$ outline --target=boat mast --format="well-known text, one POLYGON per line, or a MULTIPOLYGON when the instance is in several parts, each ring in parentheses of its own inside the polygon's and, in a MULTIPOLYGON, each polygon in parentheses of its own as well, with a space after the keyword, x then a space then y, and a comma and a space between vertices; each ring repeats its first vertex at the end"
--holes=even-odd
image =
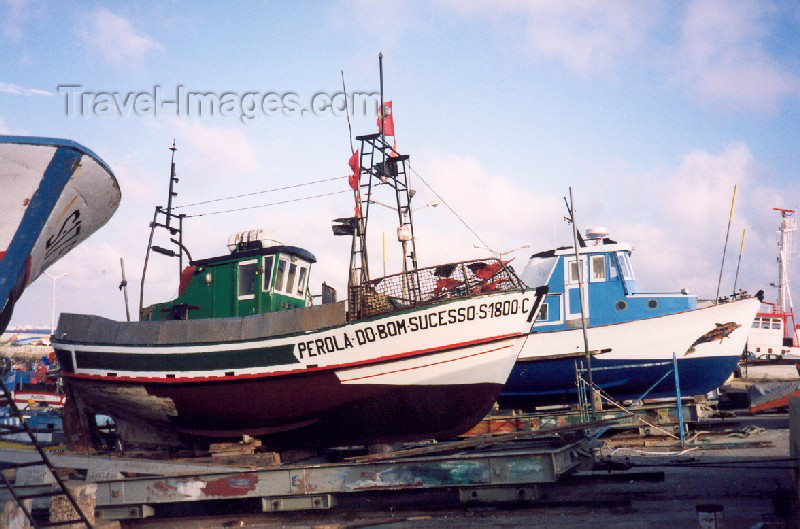
POLYGON ((179 281, 183 266, 183 252, 187 254, 187 258, 191 263, 191 257, 183 242, 183 221, 186 215, 172 213, 172 199, 178 195, 173 186, 180 180, 176 177, 175 154, 177 148, 173 139, 173 145, 168 149, 172 151, 171 160, 171 165, 167 204, 166 208, 156 205, 152 221, 149 225, 151 229, 144 261, 140 286, 139 313, 140 320, 142 319, 143 303, 143 293, 147 268, 151 250, 157 253, 170 257, 178 257, 178 271, 179 281), (165 228, 172 237, 170 241, 178 247, 178 252, 152 244, 156 227, 165 228), (177 220, 178 227, 171 226, 173 219, 177 220), (159 222, 159 215, 164 217, 163 222, 159 222))
MULTIPOLYGON (((795 211, 793 210, 778 208, 772 208, 780 213, 781 217, 781 223, 779 229, 780 236, 778 258, 778 294, 777 305, 779 310, 784 313, 789 312, 793 315, 793 307, 788 282, 787 266, 793 252, 792 241, 792 234, 797 228, 797 220, 794 216, 795 211), (787 301, 789 306, 787 311, 787 301)), ((785 328, 785 332, 788 338, 788 328, 785 328)))
MULTIPOLYGON (((351 220, 353 239, 348 287, 348 319, 358 318, 365 300, 361 295, 361 286, 370 281, 368 266, 366 235, 373 190, 382 185, 389 185, 394 191, 399 225, 397 230, 398 240, 401 244, 403 255, 402 270, 404 274, 404 297, 411 301, 417 300, 420 295, 419 282, 416 277, 417 263, 411 206, 411 199, 414 194, 409 188, 407 166, 408 155, 400 155, 386 139, 385 119, 386 117, 383 94, 382 52, 379 56, 379 68, 381 95, 381 105, 378 123, 379 132, 373 134, 355 137, 359 143, 358 156, 358 182, 354 190, 356 204, 355 217, 351 220)), ((337 222, 345 222, 349 219, 337 219, 337 222)))

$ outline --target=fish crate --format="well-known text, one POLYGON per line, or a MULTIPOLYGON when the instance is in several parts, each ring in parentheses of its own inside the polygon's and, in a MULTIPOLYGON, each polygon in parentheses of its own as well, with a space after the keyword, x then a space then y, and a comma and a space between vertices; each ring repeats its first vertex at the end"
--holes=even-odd
POLYGON ((352 287, 350 293, 350 319, 360 319, 426 305, 457 298, 467 298, 489 293, 518 290, 523 289, 524 285, 511 268, 503 261, 492 258, 451 263, 413 270, 383 277, 352 287))

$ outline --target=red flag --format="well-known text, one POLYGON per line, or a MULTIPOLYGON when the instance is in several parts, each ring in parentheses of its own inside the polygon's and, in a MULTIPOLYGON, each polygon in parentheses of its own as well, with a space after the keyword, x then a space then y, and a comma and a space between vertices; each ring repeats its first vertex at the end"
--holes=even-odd
POLYGON ((359 152, 357 149, 351 156, 348 162, 350 167, 353 172, 349 177, 349 184, 352 189, 357 190, 360 178, 360 167, 359 152))
POLYGON ((398 155, 397 150, 396 152, 397 146, 396 138, 393 143, 392 151, 390 152, 389 156, 392 157, 397 157, 398 155))
POLYGON ((392 101, 386 101, 384 104, 382 109, 379 109, 377 121, 378 131, 382 131, 384 135, 394 136, 394 125, 392 109, 392 101), (383 129, 381 129, 381 121, 383 121, 383 129))

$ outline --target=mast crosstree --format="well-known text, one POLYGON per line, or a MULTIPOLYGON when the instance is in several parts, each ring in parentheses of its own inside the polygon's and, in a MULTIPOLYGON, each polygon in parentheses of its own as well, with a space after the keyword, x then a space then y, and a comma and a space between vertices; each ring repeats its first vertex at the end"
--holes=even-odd
POLYGON ((418 267, 414 235, 411 202, 414 193, 409 187, 407 164, 409 156, 396 153, 393 146, 388 143, 383 135, 379 133, 355 137, 359 144, 359 155, 358 182, 354 192, 356 200, 355 216, 353 220, 353 237, 348 294, 349 310, 351 317, 357 317, 362 301, 360 287, 370 281, 366 238, 370 206, 373 202, 373 193, 376 187, 386 185, 394 190, 398 220, 397 236, 402 248, 403 257, 402 268, 404 275, 404 297, 413 302, 418 296, 419 287, 417 279, 414 275, 418 267))

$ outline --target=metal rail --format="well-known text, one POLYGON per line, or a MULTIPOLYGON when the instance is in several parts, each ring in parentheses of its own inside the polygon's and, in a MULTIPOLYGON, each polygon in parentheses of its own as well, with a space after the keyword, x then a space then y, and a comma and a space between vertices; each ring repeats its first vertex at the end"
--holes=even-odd
POLYGON ((97 513, 106 519, 142 518, 153 514, 156 505, 227 499, 261 498, 262 511, 310 509, 325 509, 334 506, 338 495, 372 491, 430 490, 446 488, 464 491, 553 483, 588 459, 589 440, 566 442, 552 439, 510 442, 504 449, 478 450, 453 454, 398 458, 378 461, 286 466, 231 473, 216 473, 179 476, 135 478, 97 482, 97 513))
POLYGON ((27 424, 23 415, 14 401, 12 393, 1 381, 2 395, 0 395, 0 406, 8 406, 11 412, 11 416, 19 420, 19 425, 0 425, 0 439, 11 434, 25 433, 34 449, 32 453, 34 456, 33 460, 15 463, 7 463, 3 465, 4 469, 16 469, 34 466, 44 466, 54 479, 55 483, 46 490, 38 490, 34 492, 20 492, 13 482, 7 479, 4 473, 0 471, 0 483, 9 493, 28 519, 32 527, 39 528, 62 526, 72 524, 82 524, 85 528, 90 529, 94 527, 56 471, 54 466, 33 432, 27 424), (32 515, 32 508, 28 508, 25 500, 51 497, 64 496, 77 514, 77 518, 55 522, 40 522, 32 515))

